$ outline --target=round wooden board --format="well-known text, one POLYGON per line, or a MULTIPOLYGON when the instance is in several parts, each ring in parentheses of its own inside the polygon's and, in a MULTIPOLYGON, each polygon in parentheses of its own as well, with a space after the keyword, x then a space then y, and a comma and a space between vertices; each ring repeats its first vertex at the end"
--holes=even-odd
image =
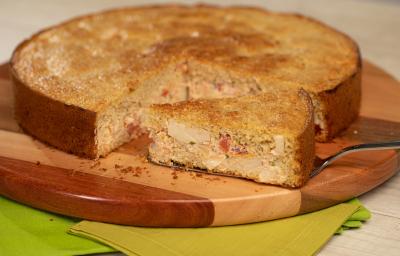
MULTIPOLYGON (((302 189, 290 189, 260 184, 242 179, 180 171, 153 165, 145 161, 148 139, 144 137, 126 144, 105 158, 98 161, 82 159, 59 151, 43 144, 20 132, 12 117, 12 102, 11 85, 7 77, 4 64, 0 73, 0 143, 0 194, 31 206, 62 214, 91 220, 128 225, 165 227, 193 227, 231 225, 269 220, 291 216, 328 207, 364 193, 384 182, 396 173, 400 165, 399 155, 394 150, 359 153, 347 156, 311 180, 302 189)), ((364 61, 363 88, 363 100, 360 118, 340 137, 329 143, 316 145, 318 157, 323 158, 348 145, 371 141, 391 140, 400 138, 400 114, 398 100, 400 96, 400 86, 397 81, 378 68, 364 61)))

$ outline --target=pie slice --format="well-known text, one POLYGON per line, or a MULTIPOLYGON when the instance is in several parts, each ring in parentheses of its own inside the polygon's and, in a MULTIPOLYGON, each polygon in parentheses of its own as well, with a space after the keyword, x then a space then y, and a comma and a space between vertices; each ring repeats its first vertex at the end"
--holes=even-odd
POLYGON ((154 140, 149 149, 149 159, 153 162, 169 166, 179 165, 189 168, 198 168, 214 173, 222 173, 250 179, 263 183, 273 184, 290 187, 300 187, 307 181, 313 165, 314 155, 314 135, 313 108, 310 98, 304 90, 282 90, 272 90, 263 94, 233 98, 196 100, 167 104, 153 105, 146 109, 143 124, 150 132, 150 137, 154 140))

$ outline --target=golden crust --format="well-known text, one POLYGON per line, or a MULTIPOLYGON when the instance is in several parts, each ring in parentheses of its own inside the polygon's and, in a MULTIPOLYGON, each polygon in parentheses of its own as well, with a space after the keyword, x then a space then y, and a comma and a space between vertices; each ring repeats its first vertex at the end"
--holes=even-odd
POLYGON ((47 97, 37 92, 26 86, 13 76, 14 90, 15 97, 14 108, 16 119, 20 126, 27 132, 43 141, 64 151, 88 158, 97 158, 97 148, 95 144, 95 133, 96 113, 74 106, 69 106, 62 102, 57 101, 47 97))
POLYGON ((357 72, 358 58, 357 46, 346 36, 314 20, 298 15, 292 15, 268 12, 251 8, 221 8, 203 5, 192 7, 176 5, 115 10, 78 18, 38 33, 16 51, 12 59, 12 67, 21 80, 33 88, 57 100, 95 111, 100 110, 117 101, 136 86, 144 79, 170 62, 174 62, 178 59, 192 59, 213 65, 218 65, 244 75, 256 76, 261 84, 284 84, 316 93, 332 89, 357 72), (87 90, 92 92, 89 96, 87 90))
POLYGON ((327 90, 319 93, 318 97, 321 103, 324 104, 325 108, 326 129, 317 131, 316 135, 316 140, 322 142, 328 141, 345 129, 358 117, 361 103, 361 65, 358 70, 354 75, 331 90, 327 90))
MULTIPOLYGON (((303 130, 301 134, 297 136, 296 151, 296 163, 299 165, 293 170, 297 170, 296 174, 293 178, 291 186, 294 187, 300 187, 304 185, 309 179, 312 171, 314 167, 315 153, 315 129, 313 129, 314 124, 313 119, 313 114, 312 109, 310 114, 311 118, 311 121, 305 123, 303 130)), ((300 91, 301 97, 305 98, 311 106, 312 108, 312 105, 309 100, 309 96, 303 91, 300 91)))
POLYGON ((257 95, 245 96, 234 98, 196 100, 169 104, 154 105, 149 108, 147 114, 157 119, 163 120, 174 119, 196 127, 209 127, 208 129, 219 131, 222 129, 233 133, 238 132, 245 134, 283 134, 289 136, 296 137, 301 134, 313 124, 313 109, 311 100, 305 91, 283 90, 271 90, 268 92, 257 95))
POLYGON ((346 127, 358 112, 358 104, 353 104, 351 110, 337 113, 340 104, 346 106, 360 95, 360 79, 352 79, 360 75, 360 56, 356 44, 346 36, 319 22, 299 15, 274 13, 251 7, 231 7, 223 8, 211 6, 160 5, 113 10, 77 18, 39 32, 18 46, 11 59, 12 76, 16 87, 25 93, 16 94, 16 117, 22 127, 31 134, 63 150, 91 158, 97 157, 96 123, 100 113, 119 103, 130 93, 134 93, 143 81, 160 72, 168 65, 190 60, 235 72, 238 76, 253 76, 261 86, 267 88, 279 85, 285 87, 304 88, 307 92, 317 95, 327 111, 326 116, 330 126, 316 138, 323 141, 346 127), (36 113, 34 119, 26 116, 27 105, 23 104, 31 97, 29 108, 31 113, 36 113), (39 106, 44 103, 54 117, 47 117, 39 106), (325 93, 336 89, 339 85, 343 89, 338 100, 335 93, 325 93), (49 127, 46 133, 42 130, 45 126, 49 127), (65 117, 64 122, 58 117, 65 117), (83 144, 78 144, 77 137, 83 144))

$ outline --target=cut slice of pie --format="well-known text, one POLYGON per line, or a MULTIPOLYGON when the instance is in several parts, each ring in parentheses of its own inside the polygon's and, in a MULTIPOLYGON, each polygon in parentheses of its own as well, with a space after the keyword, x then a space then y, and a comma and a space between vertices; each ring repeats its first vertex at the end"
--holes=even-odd
POLYGON ((199 100, 195 100, 170 104, 153 105, 146 109, 143 124, 150 132, 150 137, 154 140, 149 149, 149 157, 151 161, 164 165, 172 166, 177 165, 186 167, 203 169, 209 172, 223 173, 254 180, 259 182, 290 187, 298 187, 304 184, 308 178, 313 165, 314 155, 314 138, 313 107, 309 96, 305 91, 286 90, 271 90, 265 93, 253 96, 245 96, 234 98, 199 100))

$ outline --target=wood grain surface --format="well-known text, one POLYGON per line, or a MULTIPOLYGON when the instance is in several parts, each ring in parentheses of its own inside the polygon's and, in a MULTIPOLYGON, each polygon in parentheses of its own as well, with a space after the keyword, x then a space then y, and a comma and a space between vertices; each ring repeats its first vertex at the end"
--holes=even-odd
MULTIPOLYGON (((288 189, 260 184, 247 180, 181 171, 153 165, 146 161, 146 145, 150 142, 146 136, 126 144, 105 158, 95 161, 78 158, 50 147, 22 133, 12 118, 12 92, 6 67, 2 66, 0 70, 0 137, 0 194, 29 205, 39 208, 71 216, 100 221, 130 225, 153 226, 172 226, 183 227, 228 225, 268 220, 290 216, 327 207, 368 191, 390 178, 399 168, 400 162, 398 154, 393 150, 358 153, 347 156, 311 180, 302 189, 288 189)), ((363 98, 360 118, 346 131, 340 137, 329 143, 316 145, 317 155, 322 158, 327 156, 346 146, 363 142, 395 139, 400 137, 400 112, 396 111, 400 94, 398 83, 384 72, 368 63, 364 63, 363 90, 363 98)))

